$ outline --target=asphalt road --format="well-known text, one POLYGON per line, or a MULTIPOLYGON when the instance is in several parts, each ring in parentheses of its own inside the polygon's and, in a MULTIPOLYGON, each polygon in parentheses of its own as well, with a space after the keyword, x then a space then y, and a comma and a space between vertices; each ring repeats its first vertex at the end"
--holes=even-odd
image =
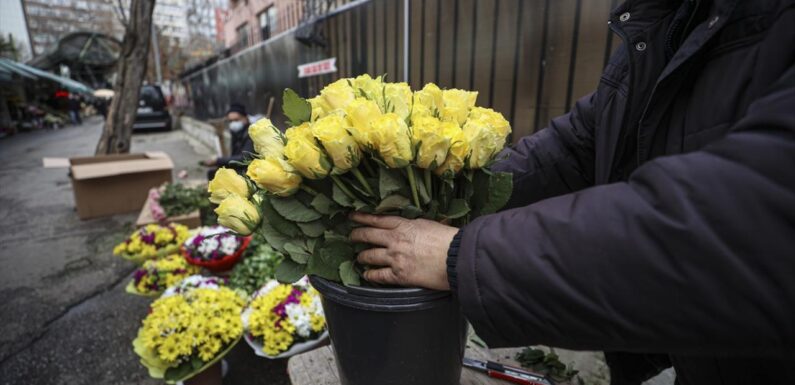
MULTIPOLYGON (((150 299, 124 294, 124 288, 135 265, 111 255, 112 247, 131 231, 136 214, 82 221, 76 216, 71 188, 66 169, 42 169, 42 157, 67 157, 92 155, 101 130, 101 119, 89 118, 84 124, 55 131, 39 131, 20 134, 0 140, 0 277, 0 384, 28 385, 81 384, 158 384, 139 363, 131 345, 141 319, 145 316, 150 299)), ((209 150, 193 143, 180 131, 171 132, 135 134, 132 146, 133 152, 162 150, 168 152, 175 164, 175 174, 184 168, 192 179, 204 178, 204 170, 196 163, 210 155, 209 150)), ((257 359, 246 344, 240 344, 230 355, 231 370, 225 382, 229 384, 287 384, 286 362, 257 359)))

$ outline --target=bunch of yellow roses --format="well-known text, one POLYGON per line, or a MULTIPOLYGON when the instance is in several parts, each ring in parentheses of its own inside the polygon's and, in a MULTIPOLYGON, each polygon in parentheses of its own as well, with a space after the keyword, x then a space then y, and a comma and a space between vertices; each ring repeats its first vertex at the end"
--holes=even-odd
MULTIPOLYGON (((381 77, 362 76, 334 81, 311 99, 302 99, 291 90, 285 90, 283 108, 291 126, 283 134, 269 119, 261 119, 248 128, 257 156, 247 165, 246 178, 223 168, 209 186, 212 201, 218 204, 219 223, 245 235, 260 228, 270 244, 292 258, 283 262, 281 278, 297 279, 299 272, 314 273, 332 279, 356 283, 361 267, 342 257, 313 261, 313 257, 348 235, 350 225, 336 214, 351 210, 425 218, 462 225, 476 216, 495 211, 506 202, 510 194, 511 176, 489 171, 489 167, 504 146, 512 128, 500 112, 476 106, 477 92, 454 89, 441 89, 432 82, 413 92, 407 83, 385 83, 381 77)), ((354 252, 355 245, 345 248, 336 244, 334 254, 354 252)))

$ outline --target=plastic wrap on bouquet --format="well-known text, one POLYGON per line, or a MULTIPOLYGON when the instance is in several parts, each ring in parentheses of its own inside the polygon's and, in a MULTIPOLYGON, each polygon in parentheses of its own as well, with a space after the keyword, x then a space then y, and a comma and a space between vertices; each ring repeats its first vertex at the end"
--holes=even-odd
POLYGON ((180 246, 180 252, 189 263, 194 265, 203 267, 214 272, 218 272, 230 270, 240 259, 251 241, 251 236, 242 237, 232 233, 227 229, 221 226, 213 226, 200 228, 192 232, 191 236, 180 246))
POLYGON ((308 284, 308 280, 305 278, 292 285, 280 284, 274 280, 270 281, 254 294, 247 308, 243 311, 241 318, 245 329, 243 337, 258 356, 273 359, 287 358, 316 348, 325 344, 328 338, 323 310, 318 293, 308 284))

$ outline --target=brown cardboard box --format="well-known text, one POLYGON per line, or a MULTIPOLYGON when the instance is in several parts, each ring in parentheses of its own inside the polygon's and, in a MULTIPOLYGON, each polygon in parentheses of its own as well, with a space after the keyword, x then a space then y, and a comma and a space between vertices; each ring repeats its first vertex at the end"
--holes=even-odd
MULTIPOLYGON (((79 218, 85 219, 138 211, 147 199, 149 189, 171 181, 173 164, 168 155, 162 152, 149 152, 142 154, 128 154, 70 158, 68 161, 77 211, 79 218)), ((57 167, 65 162, 44 158, 45 167, 57 167)))

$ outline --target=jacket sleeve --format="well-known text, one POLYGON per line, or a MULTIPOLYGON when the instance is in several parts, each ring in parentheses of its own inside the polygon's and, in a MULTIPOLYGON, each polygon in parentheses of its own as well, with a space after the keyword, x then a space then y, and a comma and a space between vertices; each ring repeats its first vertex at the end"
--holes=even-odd
POLYGON ((218 157, 216 161, 216 166, 230 166, 230 162, 242 162, 249 159, 253 158, 254 149, 253 142, 250 138, 246 137, 245 141, 243 145, 241 153, 223 157, 218 157))
POLYGON ((549 126, 530 136, 525 137, 513 146, 503 151, 498 158, 502 159, 491 168, 495 171, 512 172, 514 181, 514 189, 506 208, 523 206, 545 198, 569 193, 593 185, 594 146, 593 141, 594 113, 596 92, 579 99, 570 112, 551 121, 549 126))
POLYGON ((599 186, 477 219, 464 229, 457 263, 458 295, 464 312, 480 336, 492 347, 543 344, 564 348, 677 353, 774 354, 795 352, 795 150, 795 66, 766 95, 753 103, 744 116, 725 137, 700 151, 655 159, 638 168, 628 182, 599 186))

